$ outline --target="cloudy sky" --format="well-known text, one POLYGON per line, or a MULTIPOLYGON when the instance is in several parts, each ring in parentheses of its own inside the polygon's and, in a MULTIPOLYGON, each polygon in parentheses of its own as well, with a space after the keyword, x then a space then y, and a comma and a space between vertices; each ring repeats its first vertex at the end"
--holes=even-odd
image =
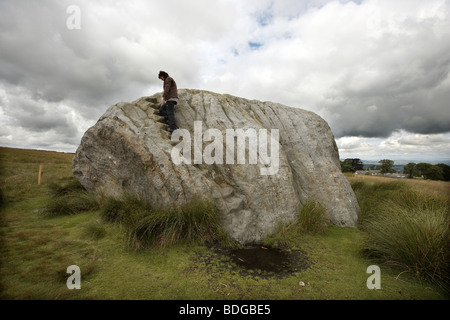
POLYGON ((157 77, 159 70, 164 70, 174 77, 179 87, 201 89, 253 99, 276 102, 316 112, 328 122, 336 138, 341 158, 434 160, 450 158, 450 0, 188 0, 95 0, 0 0, 0 146, 75 152, 86 129, 93 125, 109 106, 121 101, 130 101, 162 91, 162 83, 157 77))

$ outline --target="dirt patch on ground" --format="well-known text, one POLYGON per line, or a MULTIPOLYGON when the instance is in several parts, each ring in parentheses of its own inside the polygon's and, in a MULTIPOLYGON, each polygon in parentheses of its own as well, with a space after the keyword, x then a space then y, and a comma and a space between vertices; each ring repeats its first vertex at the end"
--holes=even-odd
POLYGON ((299 249, 282 249, 263 246, 252 246, 243 248, 208 248, 211 250, 206 254, 199 254, 198 259, 204 263, 209 268, 224 268, 229 270, 236 271, 243 276, 247 276, 267 278, 282 278, 307 269, 312 265, 312 263, 305 252, 299 249))

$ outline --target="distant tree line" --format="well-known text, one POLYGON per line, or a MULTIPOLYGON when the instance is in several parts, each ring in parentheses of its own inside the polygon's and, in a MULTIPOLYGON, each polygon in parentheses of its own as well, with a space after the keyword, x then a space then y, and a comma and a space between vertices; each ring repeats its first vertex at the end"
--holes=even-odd
POLYGON ((421 177, 432 180, 437 180, 450 181, 450 166, 441 163, 441 164, 434 165, 427 163, 409 163, 404 167, 403 172, 404 174, 408 174, 409 178, 421 177))
MULTIPOLYGON (((409 163, 403 167, 403 173, 408 175, 409 178, 414 178, 423 177, 424 179, 435 180, 450 181, 450 166, 442 163, 435 165, 427 163, 409 163)), ((342 161, 340 161, 341 167, 342 172, 355 172, 359 170, 364 170, 364 166, 363 162, 359 159, 355 158, 353 159, 349 158, 342 161)), ((384 159, 379 161, 380 165, 373 165, 367 168, 371 170, 379 170, 381 174, 390 173, 395 173, 394 165, 394 161, 388 159, 384 159)))

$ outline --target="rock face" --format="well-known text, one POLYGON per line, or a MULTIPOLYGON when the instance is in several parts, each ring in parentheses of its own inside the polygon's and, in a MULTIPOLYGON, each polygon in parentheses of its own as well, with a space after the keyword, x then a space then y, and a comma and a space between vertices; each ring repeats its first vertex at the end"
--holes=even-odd
POLYGON ((119 103, 110 107, 94 126, 85 133, 73 161, 73 173, 84 187, 95 194, 119 198, 126 194, 133 194, 153 205, 164 206, 182 205, 197 197, 208 197, 214 199, 219 209, 222 223, 232 238, 244 244, 257 243, 273 232, 280 222, 289 223, 298 219, 298 211, 309 199, 319 201, 327 207, 327 215, 331 223, 340 226, 356 226, 359 208, 354 194, 348 182, 341 172, 338 152, 332 132, 326 122, 315 113, 270 102, 254 101, 210 92, 184 89, 179 91, 179 101, 175 109, 175 117, 180 130, 171 135, 164 130, 168 127, 157 113, 161 93, 141 98, 131 103, 119 103), (248 139, 245 145, 241 139, 247 133, 248 139), (245 158, 240 157, 242 149, 246 151, 245 158))

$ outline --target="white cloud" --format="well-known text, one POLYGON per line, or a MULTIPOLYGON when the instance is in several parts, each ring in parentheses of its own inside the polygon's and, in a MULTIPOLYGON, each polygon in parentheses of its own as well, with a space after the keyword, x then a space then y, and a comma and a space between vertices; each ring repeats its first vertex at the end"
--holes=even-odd
POLYGON ((344 137, 336 140, 340 153, 340 158, 357 158, 369 160, 385 159, 400 160, 421 160, 425 161, 440 160, 449 160, 450 140, 450 134, 438 134, 426 135, 410 133, 402 130, 394 133, 386 139, 381 139, 354 137, 344 137))
POLYGON ((265 26, 256 28, 254 32, 246 32, 248 40, 260 44, 256 51, 248 46, 221 65, 213 65, 208 72, 213 74, 204 85, 209 89, 224 91, 241 96, 280 102, 293 106, 301 107, 317 112, 329 122, 336 136, 357 135, 371 137, 388 137, 393 131, 403 129, 420 133, 436 133, 450 131, 450 115, 447 111, 450 98, 449 72, 450 66, 450 30, 448 2, 440 1, 425 2, 421 1, 366 1, 359 4, 352 2, 343 3, 335 1, 318 8, 311 8, 298 17, 288 19, 283 15, 270 19, 265 26))
MULTIPOLYGON (((196 88, 231 94, 252 99, 269 100, 314 111, 327 121, 343 146, 353 141, 362 142, 359 151, 372 155, 371 147, 375 140, 386 150, 391 146, 395 132, 414 132, 421 136, 450 132, 450 114, 447 109, 450 98, 450 3, 445 0, 357 0, 248 0, 211 1, 203 0, 131 1, 43 0, 38 2, 30 0, 14 1, 0 1, 0 87, 1 145, 11 140, 25 147, 33 147, 37 142, 26 137, 39 133, 49 148, 57 148, 65 137, 74 150, 84 131, 111 105, 120 101, 130 101, 161 90, 161 84, 156 75, 161 69, 174 76, 180 88, 196 88), (68 5, 78 5, 81 10, 81 30, 68 30, 66 26, 68 5), (66 123, 68 130, 62 133, 58 123, 66 123), (44 114, 40 120, 31 121, 35 113, 44 114)), ((403 135, 399 144, 407 153, 425 149, 426 145, 415 145, 407 150, 404 143, 412 137, 403 135)), ((433 149, 436 154, 450 153, 433 149)))

